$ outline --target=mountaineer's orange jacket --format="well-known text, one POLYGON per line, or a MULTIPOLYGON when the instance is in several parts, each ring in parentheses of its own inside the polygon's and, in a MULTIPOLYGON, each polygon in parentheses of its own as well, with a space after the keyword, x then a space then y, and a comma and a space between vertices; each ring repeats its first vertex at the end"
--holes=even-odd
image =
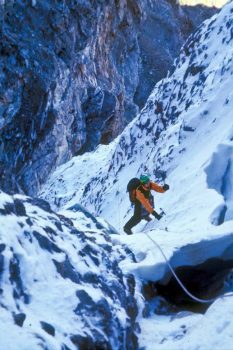
POLYGON ((136 190, 136 198, 145 208, 150 214, 154 211, 154 209, 149 202, 150 190, 153 190, 157 192, 164 193, 165 191, 162 186, 160 186, 157 184, 151 181, 150 182, 150 187, 148 188, 144 187, 146 186, 140 185, 136 190))

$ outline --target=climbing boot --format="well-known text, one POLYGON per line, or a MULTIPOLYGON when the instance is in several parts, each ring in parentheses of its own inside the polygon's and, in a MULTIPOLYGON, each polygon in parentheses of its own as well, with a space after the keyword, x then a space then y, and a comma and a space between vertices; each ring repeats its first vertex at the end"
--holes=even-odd
POLYGON ((143 219, 148 222, 152 221, 152 217, 151 219, 149 215, 147 217, 146 215, 143 219))
POLYGON ((131 229, 124 227, 124 232, 128 235, 132 235, 133 233, 131 229))
POLYGON ((158 220, 160 220, 162 217, 163 216, 159 214, 155 211, 154 210, 151 214, 158 220))

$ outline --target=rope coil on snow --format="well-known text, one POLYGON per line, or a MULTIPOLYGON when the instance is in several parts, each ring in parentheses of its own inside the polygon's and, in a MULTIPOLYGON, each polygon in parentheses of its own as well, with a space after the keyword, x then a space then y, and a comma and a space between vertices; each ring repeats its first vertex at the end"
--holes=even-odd
POLYGON ((233 296, 233 293, 216 297, 217 298, 207 299, 202 299, 195 296, 187 290, 187 289, 183 284, 172 267, 163 251, 159 245, 159 244, 154 241, 147 232, 153 230, 146 230, 148 231, 143 231, 147 236, 154 244, 159 250, 163 256, 167 264, 173 275, 177 281, 180 286, 187 295, 192 299, 200 303, 211 303, 215 301, 220 298, 228 297, 233 296))

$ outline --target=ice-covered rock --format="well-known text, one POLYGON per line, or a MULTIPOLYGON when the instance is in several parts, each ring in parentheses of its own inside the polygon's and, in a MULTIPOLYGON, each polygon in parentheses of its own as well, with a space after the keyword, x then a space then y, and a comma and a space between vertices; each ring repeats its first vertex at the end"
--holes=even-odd
POLYGON ((40 199, 20 196, 10 196, 0 192, 0 263, 1 325, 0 329, 1 349, 15 350, 22 349, 26 350, 47 349, 53 350, 82 349, 137 349, 137 320, 138 308, 135 297, 135 281, 132 275, 123 273, 119 266, 120 260, 131 254, 129 250, 119 246, 115 247, 111 240, 111 231, 96 220, 85 210, 73 208, 59 215, 53 212, 48 203, 40 199))

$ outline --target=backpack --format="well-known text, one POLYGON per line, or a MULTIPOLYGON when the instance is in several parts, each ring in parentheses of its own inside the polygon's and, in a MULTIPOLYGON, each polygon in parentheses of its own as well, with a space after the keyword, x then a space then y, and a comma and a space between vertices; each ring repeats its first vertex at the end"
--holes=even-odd
POLYGON ((131 202, 135 202, 136 198, 136 189, 141 185, 141 181, 137 178, 133 178, 128 182, 127 187, 127 192, 129 192, 129 198, 131 202))

